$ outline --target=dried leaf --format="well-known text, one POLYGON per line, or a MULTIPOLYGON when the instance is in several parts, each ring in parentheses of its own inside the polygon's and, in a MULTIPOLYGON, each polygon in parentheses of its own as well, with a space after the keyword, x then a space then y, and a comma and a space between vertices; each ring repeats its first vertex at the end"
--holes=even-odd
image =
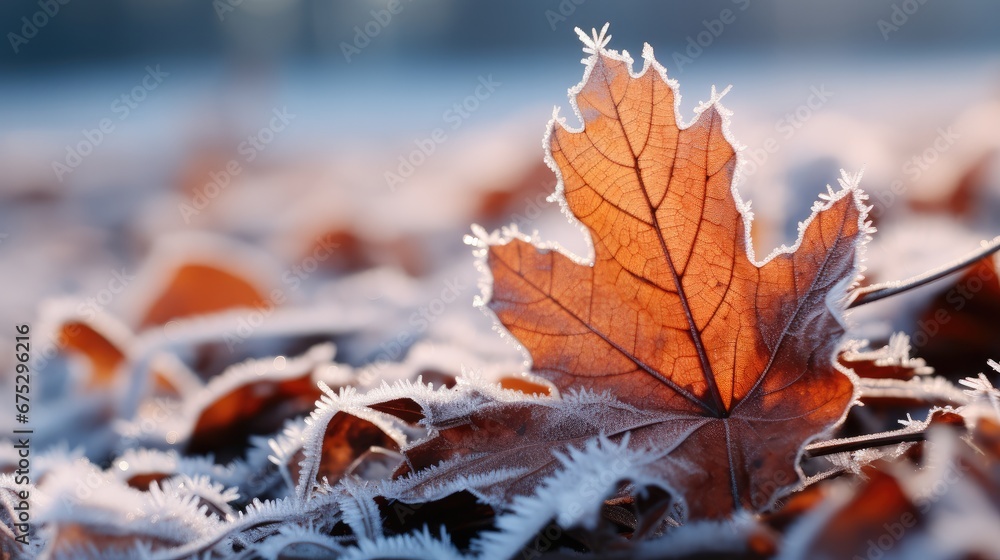
MULTIPOLYGON (((750 214, 732 185, 737 160, 726 130, 727 113, 716 97, 698 109, 699 117, 685 128, 676 112, 678 95, 648 46, 644 50, 645 67, 638 75, 631 74, 629 56, 604 49, 605 37, 596 35, 588 43, 585 79, 572 93, 584 128, 573 130, 554 118, 548 141, 551 164, 558 174, 566 208, 591 234, 594 256, 588 264, 549 246, 537 246, 515 231, 505 239, 491 239, 485 256, 494 280, 488 306, 533 357, 533 373, 552 382, 559 389, 582 388, 609 393, 650 417, 649 423, 607 433, 613 440, 631 431, 632 445, 653 448, 663 456, 656 473, 684 495, 692 517, 723 517, 738 509, 764 510, 799 477, 795 459, 805 443, 840 422, 855 395, 851 374, 833 360, 841 334, 844 291, 859 278, 858 254, 868 237, 867 208, 855 178, 844 176, 841 191, 825 194, 801 229, 797 245, 778 250, 761 263, 755 262, 748 238, 750 214)), ((537 429, 526 410, 502 423, 494 444, 501 450, 518 441, 517 429, 537 429)), ((406 451, 414 465, 434 462, 426 446, 406 451)))
POLYGON ((916 322, 911 328, 912 338, 922 357, 940 374, 955 379, 967 376, 981 369, 986 360, 997 358, 997 349, 1000 345, 1000 328, 996 319, 1000 311, 1000 275, 996 255, 981 260, 960 275, 919 311, 916 322))
POLYGON ((848 349, 840 354, 839 359, 842 365, 851 369, 861 378, 878 379, 891 379, 908 380, 918 376, 931 374, 934 370, 928 366, 923 359, 912 357, 909 337, 903 333, 896 333, 891 336, 887 346, 874 350, 866 349, 861 345, 848 349))
POLYGON ((49 301, 42 309, 42 321, 45 325, 44 330, 51 332, 52 339, 59 342, 58 348, 65 353, 82 357, 89 366, 83 375, 83 385, 89 389, 108 389, 120 380, 119 370, 127 361, 134 342, 134 337, 127 327, 109 314, 102 311, 94 312, 92 308, 86 308, 74 301, 68 300, 49 301))
POLYGON ((187 408, 194 419, 185 448, 188 453, 213 453, 225 455, 235 448, 239 455, 252 434, 270 434, 278 431, 286 420, 307 414, 314 406, 321 393, 317 385, 316 372, 321 365, 329 362, 333 355, 333 348, 329 345, 318 345, 302 356, 294 359, 279 357, 240 364, 214 380, 191 400, 187 408))

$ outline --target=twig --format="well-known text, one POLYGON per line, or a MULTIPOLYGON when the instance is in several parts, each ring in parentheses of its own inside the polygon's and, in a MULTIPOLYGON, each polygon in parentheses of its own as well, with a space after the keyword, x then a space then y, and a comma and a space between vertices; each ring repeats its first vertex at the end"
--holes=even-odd
POLYGON ((987 242, 979 249, 957 260, 938 268, 901 281, 891 281, 858 288, 852 294, 852 299, 847 308, 852 308, 895 295, 913 289, 917 288, 961 270, 1000 250, 1000 235, 987 242))
POLYGON ((814 443, 807 446, 804 453, 804 458, 812 458, 876 447, 880 447, 902 443, 923 441, 926 437, 925 431, 921 430, 917 431, 904 429, 880 434, 837 439, 814 443))

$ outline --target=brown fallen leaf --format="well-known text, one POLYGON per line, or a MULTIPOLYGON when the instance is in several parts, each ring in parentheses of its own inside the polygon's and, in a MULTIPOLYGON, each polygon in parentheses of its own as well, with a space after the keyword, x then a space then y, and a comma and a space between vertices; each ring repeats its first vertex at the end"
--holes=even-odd
MULTIPOLYGON (((799 479, 795 458, 806 442, 841 422, 856 393, 851 374, 833 359, 843 332, 842 313, 846 289, 859 279, 858 252, 868 238, 867 209, 856 178, 843 177, 841 190, 824 195, 805 224, 794 248, 782 248, 758 264, 748 243, 749 211, 732 186, 737 159, 725 127, 727 113, 715 94, 686 128, 680 124, 675 87, 646 46, 644 71, 632 76, 629 56, 605 49, 606 38, 596 33, 588 44, 585 81, 572 92, 584 127, 573 131, 554 118, 548 141, 551 165, 560 177, 566 208, 591 234, 594 253, 592 265, 513 232, 507 239, 492 238, 485 255, 494 280, 488 307, 533 357, 533 373, 552 382, 559 390, 586 389, 606 393, 658 420, 630 428, 632 446, 649 446, 668 458, 656 464, 655 472, 685 496, 691 517, 723 517, 740 508, 763 510, 799 479)), ((407 451, 408 458, 427 455, 433 440, 407 451)), ((608 431, 613 439, 626 433, 608 431)))
POLYGON ((243 307, 250 308, 264 307, 268 304, 260 290, 245 279, 241 278, 231 272, 206 264, 192 263, 183 265, 174 272, 166 287, 150 306, 140 324, 141 328, 164 324, 173 319, 243 307))
POLYGON ((89 388, 104 388, 109 386, 114 382, 118 368, 123 364, 126 358, 126 351, 120 343, 113 342, 112 337, 102 332, 94 325, 82 320, 70 320, 61 326, 58 337, 65 342, 64 350, 80 354, 89 360, 91 367, 87 382, 89 388))
POLYGON ((971 375, 981 370, 986 361, 997 357, 997 349, 1000 344, 1000 327, 996 319, 1000 313, 1000 277, 996 255, 981 260, 960 275, 921 309, 911 330, 913 343, 922 357, 940 374, 954 380, 971 375), (955 352, 955 348, 962 348, 961 352, 955 352))
POLYGON ((841 353, 838 359, 843 366, 850 368, 861 378, 910 380, 917 376, 933 374, 933 368, 929 367, 923 359, 911 356, 910 340, 904 333, 894 333, 886 346, 873 350, 859 346, 850 348, 841 353))
MULTIPOLYGON (((377 460, 385 456, 394 464, 398 462, 398 455, 389 457, 388 453, 399 451, 399 443, 383 427, 369 420, 343 412, 338 412, 328 420, 320 445, 316 470, 312 477, 312 481, 321 483, 324 478, 332 482, 338 481, 345 475, 362 466, 365 461, 377 460)), ((290 473, 293 480, 301 480, 301 461, 307 456, 302 448, 293 458, 290 473)))
POLYGON ((234 366, 223 375, 216 378, 187 404, 191 424, 184 448, 186 453, 195 454, 214 453, 217 458, 228 459, 242 454, 251 436, 276 433, 286 420, 305 415, 312 410, 321 393, 317 385, 317 370, 332 359, 333 349, 328 345, 318 345, 299 357, 290 359, 279 357, 269 360, 251 361, 234 366))
POLYGON ((53 345, 45 350, 45 360, 49 359, 57 353, 78 360, 80 378, 83 387, 93 391, 106 390, 123 380, 122 370, 129 359, 136 339, 131 330, 111 314, 91 306, 85 302, 69 299, 60 299, 47 302, 41 308, 41 330, 47 332, 53 345))
POLYGON ((899 545, 900 541, 923 523, 920 508, 908 495, 894 476, 875 468, 868 468, 865 472, 868 478, 863 488, 838 508, 826 521, 821 531, 810 539, 799 557, 831 560, 846 558, 879 556, 899 545))

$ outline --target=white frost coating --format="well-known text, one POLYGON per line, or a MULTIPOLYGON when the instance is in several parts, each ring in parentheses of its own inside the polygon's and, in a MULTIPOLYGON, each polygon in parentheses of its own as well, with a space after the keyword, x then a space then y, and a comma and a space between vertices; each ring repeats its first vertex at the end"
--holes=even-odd
POLYGON ((871 447, 858 450, 827 455, 826 458, 834 467, 805 479, 795 488, 796 491, 831 477, 845 472, 864 477, 863 470, 865 466, 880 460, 892 461, 904 455, 915 443, 910 440, 888 446, 877 446, 888 438, 926 432, 931 428, 934 417, 940 414, 956 414, 962 416, 965 420, 967 427, 971 427, 970 421, 972 409, 966 406, 957 409, 948 406, 944 407, 931 407, 925 420, 915 420, 908 413, 906 419, 897 420, 903 427, 899 429, 849 438, 827 440, 823 442, 822 446, 850 443, 856 444, 867 442, 873 443, 878 447, 871 447))
POLYGON ((225 395, 245 385, 261 381, 283 381, 297 378, 315 371, 321 366, 331 363, 335 352, 334 345, 327 343, 314 346, 301 356, 287 359, 280 365, 276 363, 275 357, 248 360, 242 363, 231 366, 218 376, 212 379, 204 388, 186 401, 180 420, 185 423, 180 432, 183 441, 189 438, 201 413, 209 406, 225 395))
POLYGON ((349 385, 358 389, 374 389, 381 385, 392 384, 398 381, 411 381, 417 379, 420 373, 426 371, 440 372, 447 375, 454 372, 456 377, 479 377, 485 380, 496 380, 509 371, 514 364, 509 360, 488 359, 461 346, 451 343, 433 343, 422 341, 414 344, 407 352, 402 362, 384 362, 378 361, 355 369, 343 364, 335 364, 330 367, 336 370, 322 377, 327 384, 339 387, 349 385), (344 380, 338 383, 338 378, 344 380), (458 375, 460 368, 462 373, 458 375))
POLYGON ((423 531, 372 540, 363 540, 358 543, 357 547, 349 549, 341 556, 342 560, 372 560, 388 558, 414 560, 424 560, 428 559, 443 560, 468 560, 453 545, 446 531, 442 527, 439 538, 432 536, 428 528, 424 527, 423 531))
MULTIPOLYGON (((828 472, 824 472, 821 476, 815 476, 808 480, 809 484, 803 484, 802 488, 834 475, 847 472, 862 477, 864 467, 880 460, 891 461, 903 456, 915 443, 911 442, 904 442, 888 447, 868 448, 855 451, 829 455, 825 457, 835 468, 828 472)), ((907 429, 905 433, 915 433, 921 430, 917 428, 907 429)))
POLYGON ((224 520, 229 520, 236 514, 229 504, 239 498, 239 492, 236 486, 226 487, 220 483, 214 482, 207 476, 198 476, 180 475, 166 480, 161 483, 154 482, 150 488, 150 492, 161 491, 165 494, 171 494, 181 497, 193 496, 214 506, 217 510, 216 512, 208 512, 219 516, 224 520))
MULTIPOLYGON (((401 379, 391 385, 384 381, 381 386, 362 392, 354 387, 341 387, 336 392, 321 380, 318 385, 324 394, 317 403, 317 408, 306 420, 301 434, 274 440, 272 461, 282 465, 301 448, 305 458, 299 463, 302 468, 296 487, 297 500, 308 501, 313 492, 325 432, 329 423, 337 413, 343 412, 371 422, 395 441, 405 451, 412 443, 407 436, 404 423, 397 417, 369 408, 374 405, 398 399, 411 400, 419 406, 424 417, 418 424, 426 428, 433 428, 439 420, 466 416, 474 412, 485 403, 529 403, 552 402, 552 397, 529 396, 517 391, 504 389, 498 384, 472 372, 465 372, 456 378, 457 385, 451 389, 426 384, 418 377, 416 381, 401 379)), ((475 488, 486 481, 463 479, 465 484, 475 488)), ((448 484, 447 489, 462 490, 461 483, 448 484)), ((445 489, 435 487, 434 496, 443 497, 445 489)), ((401 488, 390 485, 384 490, 402 492, 401 488)), ((421 480, 430 476, 430 471, 418 474, 421 480)), ((498 476, 511 475, 506 471, 498 476)))
MULTIPOLYGON (((61 442, 46 449, 33 459, 31 463, 31 478, 34 480, 40 480, 51 470, 67 463, 70 463, 84 459, 86 450, 82 445, 72 449, 71 450, 66 442, 61 442)), ((21 456, 13 449, 13 443, 5 440, 2 445, 5 455, 8 448, 18 457, 21 456)), ((15 458, 15 465, 17 461, 15 458)))
MULTIPOLYGON (((387 386, 362 394, 352 387, 343 387, 337 395, 321 380, 318 385, 325 394, 317 403, 317 407, 305 421, 305 426, 299 439, 304 457, 299 464, 301 469, 296 487, 296 499, 304 503, 310 499, 316 485, 316 478, 320 464, 325 433, 330 421, 339 413, 347 414, 370 422, 396 442, 399 447, 404 447, 407 441, 406 434, 398 427, 395 417, 372 409, 367 406, 381 400, 370 400, 369 393, 384 394, 393 391, 387 386)), ((406 385, 400 384, 398 391, 403 397, 406 385)), ((412 387, 430 387, 417 384, 412 387)))
POLYGON ((296 547, 295 558, 329 558, 343 553, 345 549, 336 539, 318 530, 310 524, 305 526, 295 525, 283 525, 277 533, 257 544, 253 553, 266 560, 278 560, 285 558, 284 554, 288 548, 296 547), (314 551, 315 555, 304 556, 303 545, 307 545, 314 551))
POLYGON ((845 343, 841 356, 845 362, 871 361, 878 367, 898 367, 912 369, 915 375, 923 376, 932 374, 934 370, 922 358, 911 357, 911 348, 909 336, 901 331, 892 334, 886 346, 873 350, 867 347, 870 341, 864 340, 852 340, 845 343))
POLYGON ((338 485, 341 490, 338 496, 337 506, 342 513, 343 521, 349 526, 353 534, 360 540, 379 540, 383 537, 381 513, 374 499, 377 494, 372 484, 363 482, 356 482, 350 479, 345 479, 338 485))
MULTIPOLYGON (((966 395, 974 398, 987 400, 992 408, 997 418, 1000 419, 1000 389, 995 388, 986 376, 981 372, 977 377, 973 378, 972 377, 959 380, 959 384, 969 388, 963 391, 966 395)), ((988 360, 988 365, 1000 374, 1000 363, 993 360, 988 360)))
POLYGON ((399 380, 391 385, 385 382, 379 387, 362 392, 353 387, 342 387, 336 392, 321 381, 320 388, 325 393, 314 416, 325 408, 352 409, 356 407, 367 407, 386 401, 402 398, 410 399, 420 405, 426 419, 420 423, 431 427, 440 418, 449 418, 462 416, 473 412, 486 401, 510 403, 552 402, 551 397, 526 395, 518 391, 501 388, 499 383, 491 381, 482 376, 470 371, 464 371, 456 379, 456 384, 452 389, 423 383, 419 377, 415 382, 405 379, 399 380))
POLYGON ((730 556, 737 557, 746 552, 750 537, 759 530, 759 526, 753 517, 745 513, 739 513, 732 519, 725 521, 699 521, 686 524, 660 538, 637 543, 631 557, 635 560, 694 557, 706 557, 713 553, 721 557, 730 556))
MULTIPOLYGON (((433 501, 462 490, 468 491, 482 501, 498 507, 506 506, 506 500, 495 489, 538 470, 539 466, 515 467, 472 468, 478 459, 489 457, 489 453, 482 452, 450 459, 395 480, 382 481, 368 488, 372 497, 377 495, 409 502, 433 501)), ((616 400, 608 393, 599 394, 591 391, 573 391, 560 398, 526 396, 522 393, 485 386, 485 393, 474 385, 466 390, 454 390, 454 400, 424 404, 424 410, 433 415, 445 426, 462 421, 475 411, 487 407, 491 408, 511 403, 532 405, 546 409, 545 415, 554 427, 568 421, 579 421, 581 408, 596 405, 603 408, 597 413, 639 418, 643 423, 656 422, 656 418, 616 400)), ((563 444, 557 432, 550 443, 553 448, 562 448, 563 444)), ((434 424, 427 424, 431 429, 429 439, 437 434, 434 424)), ((553 454, 551 461, 554 468, 558 462, 558 454, 553 454)), ((594 426, 592 436, 597 437, 600 433, 598 427, 594 426)), ((668 450, 659 450, 659 458, 668 450)), ((424 439, 410 445, 420 445, 424 439)), ((667 421, 666 416, 658 421, 667 421)))
POLYGON ((293 478, 289 467, 296 454, 301 450, 304 444, 304 433, 306 426, 305 419, 286 424, 281 433, 271 438, 267 438, 266 443, 272 454, 267 455, 267 460, 277 466, 280 475, 285 484, 288 495, 295 494, 296 482, 293 478))
POLYGON ((591 530, 595 528, 605 499, 617 492, 621 482, 627 479, 638 487, 653 484, 672 491, 642 474, 643 467, 656 459, 655 455, 629 449, 627 435, 617 444, 603 437, 591 439, 581 450, 571 446, 566 453, 555 453, 563 468, 540 483, 534 495, 516 497, 510 505, 509 512, 497 517, 495 523, 497 531, 483 533, 471 546, 481 558, 505 558, 514 556, 521 550, 553 520, 564 529, 580 526, 591 530))
POLYGON ((131 488, 82 459, 52 472, 38 489, 34 518, 39 522, 55 528, 63 524, 80 524, 91 534, 119 535, 122 527, 128 527, 131 535, 140 538, 161 540, 177 545, 209 535, 223 526, 216 516, 206 516, 207 506, 200 505, 197 497, 162 492, 155 484, 148 493, 131 488), (81 484, 86 488, 87 492, 80 492, 81 484))
POLYGON ((16 475, 12 473, 0 473, 0 514, 4 515, 5 522, 0 523, 0 552, 8 546, 16 546, 19 553, 9 556, 13 560, 24 560, 36 558, 42 550, 44 540, 40 538, 29 538, 27 546, 21 543, 14 544, 17 536, 7 520, 16 520, 18 517, 15 509, 20 501, 17 493, 21 491, 27 492, 32 497, 36 496, 36 487, 32 484, 16 485, 16 475))
POLYGON ((333 344, 325 343, 316 345, 297 357, 276 361, 276 357, 252 359, 231 366, 181 403, 163 399, 147 400, 131 420, 117 422, 116 429, 123 437, 136 439, 139 444, 162 447, 167 435, 172 433, 172 445, 183 445, 191 436, 201 414, 221 397, 243 386, 262 381, 284 381, 308 375, 317 382, 326 366, 331 364, 335 351, 333 344), (154 429, 148 429, 151 416, 154 429), (146 428, 142 427, 146 419, 146 428))
POLYGON ((200 539, 189 542, 183 546, 163 551, 149 556, 153 560, 185 560, 195 555, 202 555, 212 558, 220 556, 229 557, 233 555, 229 545, 236 541, 246 545, 253 542, 258 542, 278 532, 281 527, 295 525, 307 527, 313 526, 319 529, 329 529, 340 520, 340 512, 336 502, 328 495, 324 494, 309 504, 301 506, 289 498, 262 501, 255 499, 229 523, 219 525, 217 530, 200 539), (216 556, 205 551, 217 550, 216 556))
MULTIPOLYGON (((212 314, 177 319, 170 322, 169 327, 145 330, 138 335, 135 349, 136 361, 149 360, 158 353, 182 351, 193 346, 213 342, 222 342, 239 331, 247 316, 246 309, 233 309, 212 314)), ((328 333, 345 333, 360 330, 379 317, 363 306, 355 306, 348 312, 328 304, 321 304, 314 307, 274 308, 266 321, 255 328, 245 343, 249 345, 254 341, 273 337, 300 336, 321 332, 328 333)))
POLYGON ((944 378, 934 376, 932 377, 918 377, 908 380, 884 379, 861 379, 858 387, 862 398, 899 398, 930 402, 937 400, 943 400, 958 406, 967 404, 971 401, 968 395, 944 378))
MULTIPOLYGON (((317 484, 316 479, 322 456, 323 437, 328 424, 337 413, 349 414, 372 423, 402 447, 405 442, 405 434, 391 422, 388 416, 367 408, 351 408, 342 410, 329 409, 313 417, 314 421, 308 424, 302 435, 302 446, 303 458, 299 464, 301 468, 294 495, 296 499, 304 503, 310 500, 315 493, 317 484)), ((338 481, 327 481, 333 483, 338 481)))
POLYGON ((175 450, 160 450, 145 448, 130 448, 111 461, 111 467, 108 472, 123 482, 135 476, 163 473, 169 477, 180 476, 195 478, 205 478, 226 487, 233 487, 242 483, 252 475, 252 471, 243 460, 237 459, 225 466, 217 464, 206 456, 182 456, 175 450), (128 468, 122 469, 122 464, 128 468))
POLYGON ((995 474, 995 467, 983 469, 981 456, 959 439, 951 436, 946 429, 932 430, 929 435, 927 466, 901 481, 909 494, 924 507, 930 506, 928 534, 942 553, 937 557, 944 559, 978 556, 996 558, 1000 545, 1000 534, 995 530, 1000 524, 1000 515, 991 492, 996 477, 990 478, 991 470, 995 474))
POLYGON ((492 499, 481 489, 497 484, 513 480, 530 473, 530 468, 500 468, 469 475, 462 474, 440 477, 438 473, 451 471, 479 458, 489 456, 485 453, 470 453, 459 458, 444 461, 397 479, 381 481, 377 484, 366 487, 371 497, 381 496, 409 503, 435 501, 464 490, 469 492, 483 502, 496 505, 498 500, 492 499))

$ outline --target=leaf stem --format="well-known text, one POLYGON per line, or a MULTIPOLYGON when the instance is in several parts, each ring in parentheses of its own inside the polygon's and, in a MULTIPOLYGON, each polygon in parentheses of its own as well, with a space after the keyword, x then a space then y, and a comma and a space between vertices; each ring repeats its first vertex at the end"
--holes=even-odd
POLYGON ((927 434, 922 430, 918 431, 900 430, 886 433, 837 439, 819 442, 807 445, 803 457, 812 458, 876 447, 892 445, 909 442, 919 442, 925 439, 927 434))
POLYGON ((853 308, 898 294, 927 284, 949 275, 969 266, 997 252, 1000 248, 1000 235, 987 242, 979 249, 957 260, 940 267, 902 281, 891 281, 858 288, 852 294, 848 308, 853 308))

